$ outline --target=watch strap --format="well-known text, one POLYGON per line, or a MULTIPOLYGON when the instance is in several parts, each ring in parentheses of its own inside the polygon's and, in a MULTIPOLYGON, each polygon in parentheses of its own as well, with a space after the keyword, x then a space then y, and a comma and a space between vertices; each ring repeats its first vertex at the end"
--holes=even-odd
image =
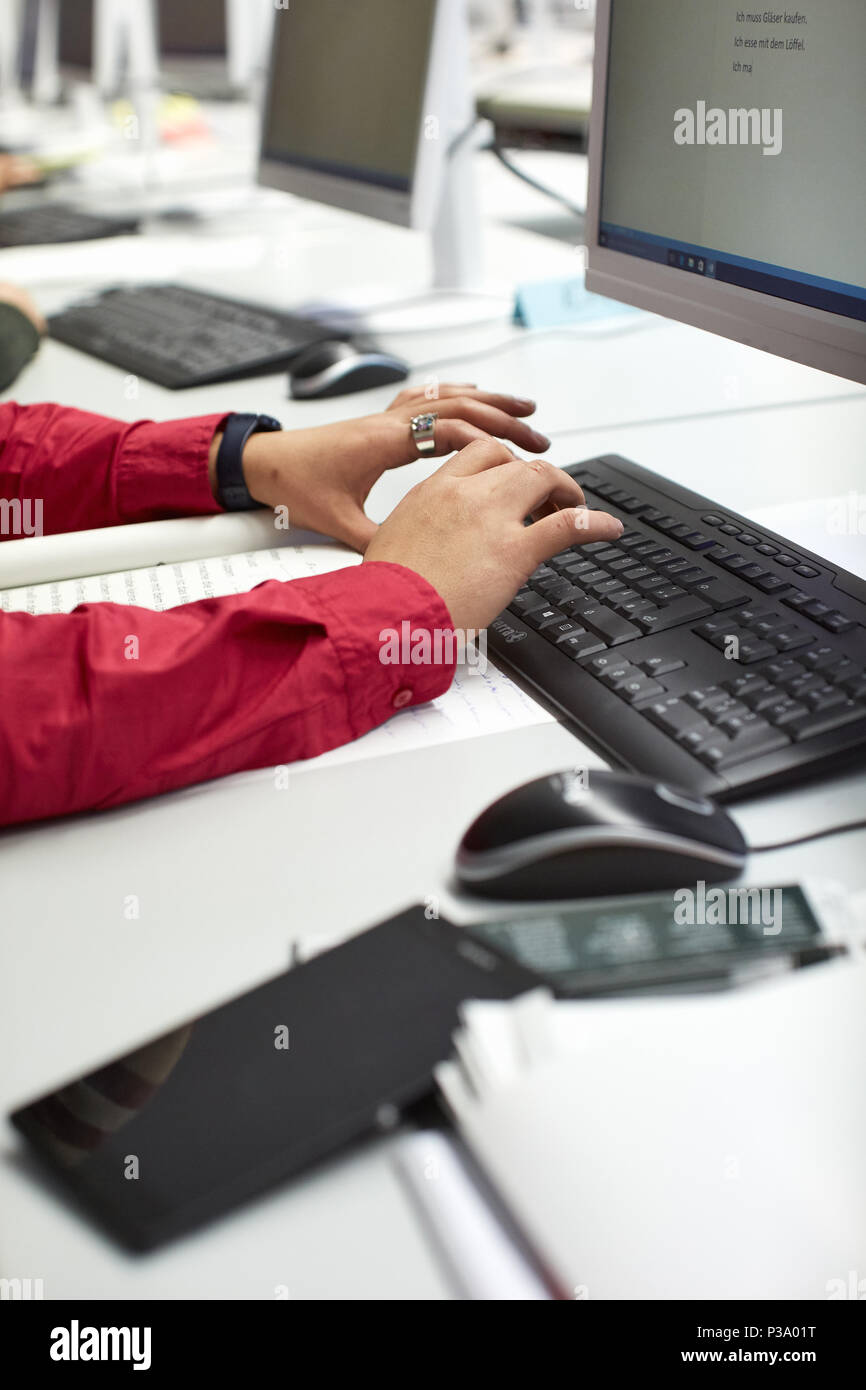
POLYGON ((247 413, 234 413, 228 416, 223 427, 223 435, 217 457, 216 470, 218 502, 228 511, 255 509, 260 505, 251 495, 247 487, 242 466, 243 450, 250 435, 259 432, 274 432, 282 429, 281 423, 272 416, 247 413))

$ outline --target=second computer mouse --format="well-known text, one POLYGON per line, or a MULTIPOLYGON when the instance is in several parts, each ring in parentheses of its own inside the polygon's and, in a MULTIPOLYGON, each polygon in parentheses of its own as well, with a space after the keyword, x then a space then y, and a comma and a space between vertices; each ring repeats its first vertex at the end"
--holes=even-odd
POLYGON ((457 879, 462 889, 488 897, 525 900, 582 898, 665 889, 735 878, 743 867, 748 848, 736 823, 714 803, 651 778, 593 769, 555 774, 524 784, 495 802, 477 818, 464 835, 457 856, 457 879))
POLYGON ((406 362, 372 345, 354 343, 342 340, 318 342, 304 349, 292 360, 289 379, 291 396, 295 399, 318 399, 343 395, 404 380, 408 376, 409 366, 406 362))

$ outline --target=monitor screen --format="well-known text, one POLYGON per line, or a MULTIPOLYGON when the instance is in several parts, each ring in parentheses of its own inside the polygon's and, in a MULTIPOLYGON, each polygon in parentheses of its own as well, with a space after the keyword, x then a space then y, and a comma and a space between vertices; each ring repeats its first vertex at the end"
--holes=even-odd
POLYGON ((157 14, 160 53, 166 57, 225 57, 227 48, 226 0, 159 0, 157 14))
POLYGON ((58 44, 58 61, 63 68, 77 68, 91 71, 93 63, 94 0, 61 0, 59 9, 58 44))
POLYGON ((409 192, 413 178, 436 5, 434 0, 320 0, 292 0, 291 7, 275 11, 270 88, 264 119, 261 157, 305 170, 358 181, 401 192, 409 192))
POLYGON ((866 2, 856 0, 807 0, 765 8, 739 0, 611 0, 610 28, 598 246, 665 265, 685 275, 700 276, 854 320, 866 321, 866 80, 866 2))

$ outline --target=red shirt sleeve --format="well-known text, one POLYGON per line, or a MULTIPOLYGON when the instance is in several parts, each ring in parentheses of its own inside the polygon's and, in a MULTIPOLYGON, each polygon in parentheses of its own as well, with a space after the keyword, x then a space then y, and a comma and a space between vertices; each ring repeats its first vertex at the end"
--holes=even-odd
POLYGON ((453 652, 436 635, 451 630, 450 615, 436 592, 419 575, 398 565, 376 562, 293 582, 268 581, 246 594, 205 600, 161 612, 109 603, 82 605, 69 615, 0 614, 0 825, 28 821, 86 809, 102 809, 236 771, 311 757, 362 735, 405 706, 426 702, 448 689, 454 670, 453 652), (406 621, 413 641, 388 642, 388 631, 400 633, 406 621), (420 631, 432 634, 426 648, 414 639, 420 631))
MULTIPOLYGON (((210 442, 228 412, 190 419, 160 423, 141 421, 131 424, 87 412, 51 404, 25 406, 9 403, 0 405, 0 497, 21 503, 20 513, 30 522, 39 514, 43 535, 173 517, 216 513, 222 510, 210 490, 207 465, 210 442)), ((8 526, 0 527, 0 541, 15 534, 8 526)))

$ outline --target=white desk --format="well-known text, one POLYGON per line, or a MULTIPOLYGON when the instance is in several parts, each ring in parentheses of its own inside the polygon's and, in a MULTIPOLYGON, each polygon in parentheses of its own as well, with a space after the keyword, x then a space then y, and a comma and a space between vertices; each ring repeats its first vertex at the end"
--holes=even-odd
MULTIPOLYGON (((279 972, 298 933, 349 934, 430 893, 446 893, 454 848, 464 826, 484 805, 520 781, 575 762, 577 744, 558 724, 544 724, 514 733, 337 767, 296 764, 287 790, 275 791, 270 770, 252 772, 101 815, 0 834, 3 907, 0 940, 0 1108, 2 1112, 279 972), (237 860, 238 827, 250 845, 250 874, 223 871, 237 860), (127 923, 121 908, 129 892, 141 900, 141 920, 127 923)), ((813 497, 860 487, 866 426, 866 391, 662 321, 627 336, 532 337, 501 323, 454 335, 438 332, 393 339, 417 361, 459 360, 461 376, 539 398, 539 426, 555 433, 551 459, 563 463, 604 450, 624 453, 747 513, 785 497, 813 497)), ((128 1258, 35 1183, 9 1130, 0 1157, 2 1275, 44 1278, 47 1297, 271 1297, 281 1284, 296 1298, 437 1298, 451 1295, 390 1168, 389 1140, 377 1141, 165 1251, 141 1260, 128 1258)), ((174 395, 142 382, 136 399, 126 397, 120 372, 48 342, 16 387, 17 400, 58 399, 125 418, 174 416, 224 408, 269 410, 290 426, 365 413, 390 400, 391 390, 307 406, 286 401, 284 375, 174 395)), ((395 283, 408 284, 421 265, 423 249, 411 234, 318 209, 301 214, 329 231, 318 245, 300 235, 285 266, 284 299, 337 289, 365 268, 396 264, 395 283)), ((863 814, 863 776, 755 801, 737 812, 747 833, 764 840, 863 814)), ((855 833, 752 861, 752 882, 782 882, 812 873, 834 876, 853 889, 866 887, 866 833, 855 833)), ((567 249, 523 231, 487 226, 491 258, 518 278, 561 273, 567 249)), ((270 226, 261 258, 218 279, 222 291, 270 293, 281 232, 270 226)), ((382 479, 370 501, 377 520, 432 465, 419 463, 382 479)))

